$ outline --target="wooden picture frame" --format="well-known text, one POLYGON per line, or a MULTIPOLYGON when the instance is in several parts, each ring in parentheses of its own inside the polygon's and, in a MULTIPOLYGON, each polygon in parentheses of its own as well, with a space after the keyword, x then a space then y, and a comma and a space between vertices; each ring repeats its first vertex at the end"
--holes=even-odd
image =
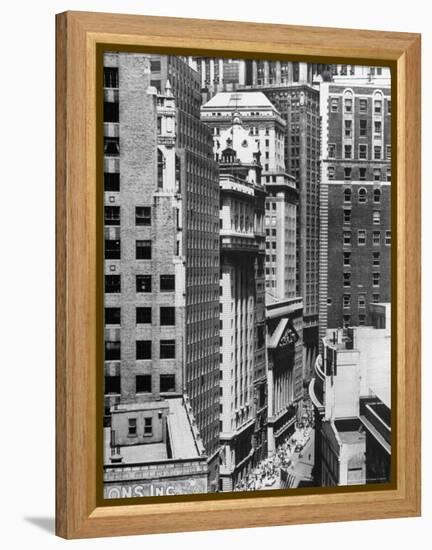
POLYGON ((404 33, 168 18, 80 12, 68 12, 57 15, 56 92, 57 109, 56 184, 56 275, 56 397, 56 533, 61 537, 74 538, 217 529, 412 516, 420 515, 420 35, 404 33), (329 62, 344 59, 358 64, 365 63, 388 65, 392 68, 394 93, 397 100, 395 129, 397 156, 392 167, 396 173, 394 214, 397 231, 393 264, 397 283, 393 309, 396 332, 394 352, 397 376, 397 394, 396 481, 391 489, 361 491, 351 487, 340 491, 325 490, 279 496, 257 493, 251 498, 232 494, 222 499, 215 498, 154 501, 145 504, 97 505, 97 473, 96 366, 101 353, 97 345, 97 271, 98 267, 96 189, 96 55, 99 43, 149 48, 162 53, 168 49, 230 55, 290 56, 294 59, 318 59, 329 62))

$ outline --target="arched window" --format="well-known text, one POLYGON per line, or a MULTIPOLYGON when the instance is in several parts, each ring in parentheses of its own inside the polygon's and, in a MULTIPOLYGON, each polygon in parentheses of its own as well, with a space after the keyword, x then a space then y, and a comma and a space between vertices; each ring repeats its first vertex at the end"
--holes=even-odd
POLYGON ((381 191, 379 189, 375 189, 373 193, 373 199, 375 203, 379 203, 381 199, 381 191))
POLYGON ((358 192, 358 202, 361 203, 366 203, 367 199, 367 192, 365 188, 360 188, 358 192))
POLYGON ((344 201, 347 202, 351 202, 351 190, 350 188, 346 188, 344 191, 344 201))
POLYGON ((157 184, 158 188, 162 188, 163 186, 163 172, 165 165, 165 159, 163 154, 161 150, 159 149, 158 148, 157 157, 157 184))

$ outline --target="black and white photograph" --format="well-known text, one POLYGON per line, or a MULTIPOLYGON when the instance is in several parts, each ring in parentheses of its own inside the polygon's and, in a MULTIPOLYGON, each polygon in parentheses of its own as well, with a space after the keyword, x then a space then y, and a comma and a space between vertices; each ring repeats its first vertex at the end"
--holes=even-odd
POLYGON ((214 58, 115 51, 104 53, 99 99, 103 104, 103 169, 103 195, 104 313, 103 412, 103 478, 105 499, 316 488, 390 483, 392 479, 391 274, 391 76, 389 67, 313 63, 279 60, 214 58))

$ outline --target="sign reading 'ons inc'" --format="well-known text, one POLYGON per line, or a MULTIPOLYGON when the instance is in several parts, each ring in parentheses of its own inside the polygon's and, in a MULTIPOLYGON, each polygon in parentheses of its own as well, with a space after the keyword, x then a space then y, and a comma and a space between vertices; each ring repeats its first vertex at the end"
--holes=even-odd
POLYGON ((192 480, 170 481, 165 482, 139 483, 123 483, 112 485, 105 485, 104 492, 104 498, 109 499, 155 496, 167 496, 179 494, 198 494, 207 492, 207 484, 205 479, 190 479, 192 480))

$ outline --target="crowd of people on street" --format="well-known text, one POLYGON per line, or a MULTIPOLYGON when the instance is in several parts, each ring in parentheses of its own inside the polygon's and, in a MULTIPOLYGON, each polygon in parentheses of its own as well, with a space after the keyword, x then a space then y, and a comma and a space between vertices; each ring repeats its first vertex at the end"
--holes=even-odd
POLYGON ((312 428, 311 422, 307 421, 296 425, 296 429, 294 433, 277 448, 275 453, 262 461, 247 475, 245 479, 240 480, 235 486, 234 491, 254 491, 269 488, 277 488, 277 483, 280 478, 280 468, 288 469, 292 465, 293 459, 297 453, 298 457, 303 458, 301 453, 311 434, 312 428))

